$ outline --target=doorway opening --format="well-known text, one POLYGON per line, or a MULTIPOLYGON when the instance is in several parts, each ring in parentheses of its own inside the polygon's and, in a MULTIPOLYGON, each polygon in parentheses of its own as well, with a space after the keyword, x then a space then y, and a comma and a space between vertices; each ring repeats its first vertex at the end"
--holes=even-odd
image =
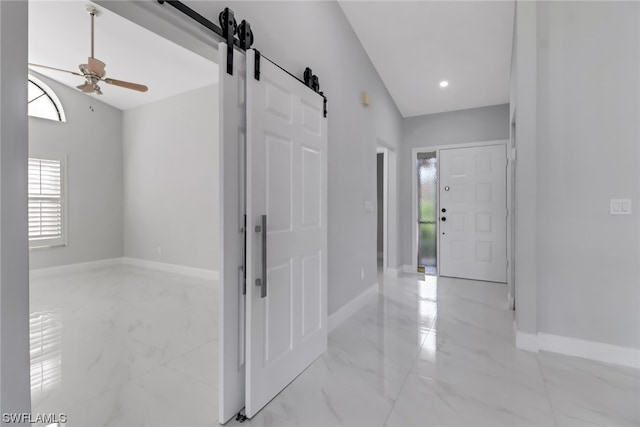
POLYGON ((390 235, 389 221, 393 221, 393 218, 390 219, 389 202, 393 203, 394 193, 389 191, 390 188, 394 189, 394 183, 389 172, 395 170, 395 161, 394 152, 386 147, 378 145, 376 152, 376 187, 377 201, 376 210, 377 214, 376 229, 377 240, 376 251, 377 270, 379 274, 386 274, 390 271, 389 260, 389 242, 393 239, 393 235, 390 235))
POLYGON ((29 3, 29 61, 33 64, 25 78, 38 84, 29 90, 28 191, 28 237, 30 245, 29 315, 31 412, 37 414, 64 414, 73 425, 154 425, 179 423, 187 417, 193 425, 207 425, 218 416, 218 326, 220 217, 218 144, 219 138, 218 68, 216 63, 160 36, 101 5, 91 3, 88 11, 82 3, 53 1, 29 3), (101 90, 86 87, 87 78, 47 67, 52 65, 72 70, 87 59, 91 10, 97 11, 95 24, 96 58, 108 59, 105 74, 150 86, 147 92, 100 81, 101 90), (164 404, 142 412, 136 402, 144 401, 150 392, 164 404), (135 61, 140 52, 163 52, 143 58, 151 73, 135 61), (202 72, 194 77, 189 70, 195 68, 202 72))
POLYGON ((418 242, 417 249, 417 271, 420 273, 425 273, 429 275, 438 275, 437 262, 437 192, 438 185, 437 152, 428 152, 418 153, 416 158, 417 176, 417 236, 418 242))
POLYGON ((383 271, 384 241, 384 164, 384 153, 378 152, 376 156, 376 178, 377 200, 377 270, 379 274, 383 271))
POLYGON ((508 295, 508 305, 511 310, 515 310, 516 305, 515 282, 515 271, 516 267, 515 248, 515 238, 516 230, 515 226, 516 222, 515 218, 516 214, 516 190, 515 186, 516 178, 516 166, 515 157, 517 141, 516 140, 516 132, 515 111, 511 125, 511 134, 510 143, 511 157, 509 177, 507 182, 508 190, 508 203, 509 209, 512 214, 510 218, 508 232, 508 240, 510 267, 508 279, 509 290, 508 295))

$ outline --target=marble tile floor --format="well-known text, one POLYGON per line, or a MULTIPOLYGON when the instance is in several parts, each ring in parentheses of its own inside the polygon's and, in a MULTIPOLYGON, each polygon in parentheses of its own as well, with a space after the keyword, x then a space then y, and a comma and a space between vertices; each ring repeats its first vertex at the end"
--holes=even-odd
POLYGON ((216 282, 182 276, 129 266, 118 266, 93 270, 89 272, 32 279, 30 286, 30 309, 32 414, 65 413, 68 418, 66 426, 202 426, 217 425, 218 383, 218 323, 216 282))
MULTIPOLYGON (((329 335, 329 349, 245 426, 518 426, 522 425, 547 426, 640 425, 640 373, 635 370, 549 353, 532 354, 515 349, 512 327, 513 313, 506 309, 506 286, 498 284, 431 277, 406 276, 396 279, 379 277, 380 295, 329 335)), ((217 297, 213 283, 129 267, 116 267, 81 275, 33 280, 32 285, 32 380, 33 412, 68 412, 68 426, 208 426, 217 424, 217 297)))
POLYGON ((513 313, 506 308, 507 288, 500 284, 423 276, 406 276, 396 279, 379 277, 380 295, 329 335, 329 350, 315 362, 251 420, 242 426, 597 426, 640 426, 640 371, 549 353, 534 354, 518 350, 514 347, 513 313))

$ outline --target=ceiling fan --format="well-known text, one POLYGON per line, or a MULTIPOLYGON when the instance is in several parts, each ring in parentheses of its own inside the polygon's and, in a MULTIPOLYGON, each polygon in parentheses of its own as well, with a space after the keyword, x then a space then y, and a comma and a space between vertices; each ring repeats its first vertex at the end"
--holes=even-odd
POLYGON ((30 63, 29 66, 42 68, 57 71, 64 72, 85 78, 85 83, 76 87, 84 93, 95 93, 101 96, 102 92, 98 83, 103 82, 113 85, 142 92, 146 92, 149 88, 144 85, 110 78, 106 77, 105 63, 99 60, 94 57, 94 18, 99 15, 99 11, 91 5, 86 5, 86 12, 90 15, 91 23, 91 54, 88 60, 87 64, 79 64, 80 73, 48 66, 30 63))

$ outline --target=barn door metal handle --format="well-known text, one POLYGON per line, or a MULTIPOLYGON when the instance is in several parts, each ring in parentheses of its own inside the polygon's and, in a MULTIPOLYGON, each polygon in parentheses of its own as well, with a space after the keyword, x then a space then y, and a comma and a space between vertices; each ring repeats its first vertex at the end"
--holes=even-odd
POLYGON ((261 298, 267 297, 267 215, 261 215, 261 226, 256 226, 255 229, 256 232, 261 232, 262 238, 262 278, 255 281, 256 286, 261 286, 261 298))

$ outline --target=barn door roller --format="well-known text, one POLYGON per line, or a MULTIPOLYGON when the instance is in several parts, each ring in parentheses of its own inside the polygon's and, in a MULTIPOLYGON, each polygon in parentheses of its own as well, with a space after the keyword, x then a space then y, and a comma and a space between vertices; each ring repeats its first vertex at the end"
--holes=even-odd
POLYGON ((323 110, 324 117, 327 117, 327 99, 324 94, 320 89, 319 79, 317 75, 313 74, 312 68, 307 67, 304 72, 304 83, 311 89, 315 92, 322 96, 324 101, 323 104, 323 110))
POLYGON ((222 35, 226 43, 230 47, 227 51, 227 73, 233 76, 233 53, 234 37, 237 31, 237 23, 233 11, 226 7, 219 15, 219 21, 222 31, 222 35))

